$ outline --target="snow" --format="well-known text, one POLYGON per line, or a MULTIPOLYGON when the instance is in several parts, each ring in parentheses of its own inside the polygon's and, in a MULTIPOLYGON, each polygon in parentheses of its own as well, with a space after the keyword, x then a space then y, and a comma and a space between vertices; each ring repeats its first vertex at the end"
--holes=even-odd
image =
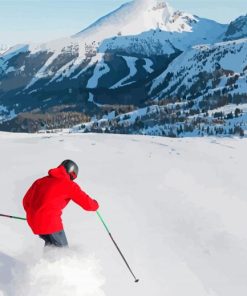
POLYGON ((10 47, 8 45, 4 44, 0 44, 0 56, 6 52, 10 47))
POLYGON ((226 33, 225 35, 225 39, 228 40, 239 39, 247 36, 247 15, 243 16, 241 16, 232 22, 230 23, 229 28, 226 33))
POLYGON ((114 119, 116 117, 116 113, 117 112, 113 111, 109 113, 108 114, 103 116, 103 119, 110 120, 114 119))
POLYGON ((57 39, 44 43, 31 43, 29 47, 31 52, 34 54, 40 52, 40 51, 49 52, 54 52, 59 53, 63 50, 72 51, 76 49, 77 44, 76 43, 72 41, 70 37, 66 37, 64 38, 57 39))
POLYGON ((6 106, 2 105, 0 105, 0 122, 4 122, 5 121, 10 120, 17 116, 14 110, 8 110, 8 108, 6 106))
POLYGON ((29 46, 28 45, 24 45, 20 44, 15 46, 14 46, 8 49, 7 51, 3 52, 2 53, 0 57, 0 68, 1 70, 1 67, 4 72, 6 70, 8 66, 7 65, 7 61, 16 55, 21 54, 19 53, 27 52, 29 50, 29 46))
POLYGON ((94 104, 99 107, 102 106, 102 105, 95 102, 94 99, 94 93, 93 95, 90 91, 89 94, 88 102, 90 102, 94 104))
POLYGON ((75 37, 85 38, 92 34, 96 40, 101 40, 115 36, 119 33, 126 35, 139 34, 145 31, 153 29, 162 28, 166 28, 166 25, 170 18, 174 10, 164 1, 164 5, 161 9, 153 10, 153 8, 156 4, 157 1, 153 0, 151 1, 132 1, 123 5, 116 10, 103 17, 87 28, 81 32, 75 35, 75 37))
POLYGON ((72 79, 76 79, 82 74, 85 72, 91 67, 96 64, 97 64, 97 63, 100 59, 101 58, 101 54, 97 54, 96 56, 92 57, 92 58, 86 67, 84 68, 78 73, 74 76, 73 75, 72 79))
MULTIPOLYGON (((153 80, 151 89, 150 90, 150 95, 154 89, 155 90, 162 82, 163 82, 169 72, 170 73, 178 73, 181 68, 184 69, 184 63, 186 63, 186 67, 190 68, 190 64, 189 61, 194 58, 195 53, 195 49, 193 49, 183 53, 177 58, 173 61, 171 62, 167 69, 156 78, 153 80), (172 68, 172 72, 171 71, 172 68)), ((193 77, 195 71, 190 71, 189 73, 189 77, 193 77)), ((168 88, 172 88, 172 84, 169 84, 168 88)), ((173 83, 174 85, 176 83, 175 78, 173 83)), ((187 78, 184 74, 184 76, 183 79, 187 78)))
MULTIPOLYGON (((132 32, 131 34, 106 39, 100 43, 99 51, 104 52, 108 50, 123 50, 123 49, 131 54, 133 52, 144 55, 149 56, 160 54, 165 54, 169 55, 175 52, 175 48, 184 51, 190 49, 191 47, 199 44, 208 43, 212 44, 219 40, 219 36, 225 32, 226 26, 207 19, 197 18, 191 25, 190 30, 186 31, 175 31, 155 29, 143 30, 140 34, 136 35, 132 32)), ((179 17, 183 17, 187 13, 180 13, 179 17)))
POLYGON ((17 71, 16 70, 15 68, 11 66, 12 67, 6 68, 8 69, 4 72, 7 74, 13 72, 17 71))
MULTIPOLYGON (((21 52, 28 52, 31 57, 40 52, 45 52, 51 54, 47 60, 33 76, 27 84, 24 90, 28 90, 31 87, 39 80, 44 78, 49 80, 47 85, 55 81, 60 83, 65 78, 76 79, 88 69, 87 66, 77 74, 73 74, 78 67, 90 57, 91 58, 92 54, 98 56, 97 52, 103 54, 108 50, 114 50, 119 49, 127 54, 141 54, 142 56, 149 57, 153 55, 169 55, 174 53, 176 49, 184 51, 194 45, 204 43, 215 43, 225 32, 228 27, 210 20, 199 18, 188 13, 176 11, 165 1, 161 0, 135 0, 123 5, 118 9, 103 17, 81 32, 73 36, 50 41, 45 43, 37 44, 33 43, 26 45, 19 45, 10 49, 1 56, 0 65, 0 69, 6 71, 7 63, 10 58, 21 52), (76 58, 61 65, 60 69, 52 70, 48 70, 55 60, 65 53, 71 54, 76 58), (86 48, 92 48, 89 55, 86 48)), ((93 88, 97 87, 98 79, 108 72, 108 67, 105 63, 103 72, 98 71, 96 67, 94 75, 89 82, 89 86, 93 88)), ((152 72, 151 63, 147 62, 145 69, 150 73, 152 72)), ((90 66, 96 62, 94 56, 89 65, 90 66)), ((24 70, 20 67, 20 71, 24 70)))
MULTIPOLYGON (((189 50, 183 53, 169 65, 167 69, 153 81, 150 93, 164 81, 168 73, 174 73, 174 77, 167 88, 162 91, 164 93, 179 83, 180 85, 184 84, 188 88, 195 83, 195 77, 198 77, 198 73, 205 71, 211 74, 214 70, 217 62, 223 70, 231 70, 237 73, 242 73, 247 62, 246 51, 247 53, 247 39, 240 39, 242 40, 218 43, 211 45, 206 45, 196 46, 189 50)), ((238 83, 240 88, 233 91, 236 93, 239 92, 246 93, 246 77, 244 77, 239 79, 238 83)), ((220 87, 222 88, 226 87, 228 78, 225 76, 221 77, 220 87)), ((212 92, 216 89, 212 89, 208 91, 208 93, 212 92)))
POLYGON ((25 44, 23 45, 24 44, 19 44, 10 48, 6 51, 4 52, 3 57, 2 55, 3 60, 7 60, 20 53, 27 52, 29 50, 29 46, 25 44))
POLYGON ((149 73, 152 73, 154 71, 152 67, 153 66, 153 62, 149 59, 147 58, 143 59, 145 60, 145 65, 143 66, 145 70, 149 73))
POLYGON ((110 70, 109 66, 104 62, 103 54, 98 54, 98 57, 100 60, 97 64, 94 70, 94 72, 92 76, 88 81, 87 86, 87 88, 97 88, 99 79, 104 75, 111 71, 110 70))
POLYGON ((48 66, 50 66, 57 57, 59 56, 60 52, 54 52, 51 56, 45 63, 38 71, 31 80, 25 88, 26 91, 28 89, 33 85, 40 79, 48 77, 53 75, 54 74, 50 69, 49 71, 47 70, 48 66))
POLYGON ((221 44, 217 43, 214 47, 213 45, 212 48, 219 48, 221 45, 221 50, 227 49, 229 50, 229 54, 224 57, 220 62, 221 66, 225 69, 232 69, 236 72, 241 72, 245 66, 247 62, 247 58, 246 54, 247 50, 247 38, 243 39, 241 39, 236 42, 225 42, 221 44), (232 61, 234 58, 234 64, 232 61))
MULTIPOLYGON (((88 39, 100 41, 113 37, 121 36, 137 35, 147 31, 160 30, 169 33, 190 33, 194 31, 196 32, 196 38, 206 34, 209 37, 208 31, 213 27, 214 31, 209 33, 213 35, 217 34, 217 37, 225 32, 227 28, 225 25, 221 25, 209 20, 199 18, 192 15, 192 14, 176 11, 165 1, 158 3, 160 1, 153 0, 149 1, 145 0, 140 1, 136 0, 125 4, 116 10, 103 17, 84 30, 74 36, 76 38, 88 39)), ((188 35, 189 39, 194 38, 188 35)))
POLYGON ((94 102, 94 95, 91 93, 89 93, 89 97, 88 101, 90 102, 94 102))
MULTIPOLYGON (((50 80, 48 84, 54 81, 61 81, 65 78, 66 78, 70 77, 81 64, 84 60, 85 62, 85 56, 83 55, 74 59, 60 68, 56 73, 52 79, 50 80)), ((79 75, 84 72, 84 68, 80 73, 79 75)), ((72 78, 76 78, 79 76, 77 75, 72 78)), ((87 67, 86 67, 85 71, 89 68, 87 67)))
POLYGON ((131 83, 133 83, 133 81, 129 83, 124 83, 127 81, 131 78, 136 75, 137 71, 136 64, 136 62, 138 59, 134 57, 125 56, 121 56, 125 61, 130 71, 128 75, 122 79, 112 86, 111 85, 111 89, 117 88, 122 86, 127 85, 131 83))
POLYGON ((99 201, 101 213, 134 272, 140 280, 139 284, 134 283, 132 278, 96 214, 85 212, 72 202, 64 211, 64 223, 71 249, 54 255, 42 254, 43 242, 32 234, 25 221, 21 221, 1 218, 0 223, 1 242, 0 288, 3 295, 21 295, 25 288, 25 295, 76 295, 84 296, 113 295, 124 296, 128 295, 145 296, 182 295, 199 296, 245 296, 247 292, 246 274, 247 270, 247 236, 245 226, 247 222, 246 213, 247 212, 245 177, 247 139, 227 138, 222 139, 210 138, 197 138, 175 139, 154 137, 87 134, 80 135, 66 134, 39 134, 33 135, 0 133, 1 158, 0 176, 2 181, 1 190, 1 212, 25 216, 21 203, 22 197, 33 180, 46 174, 48 169, 57 165, 65 158, 73 158, 81 168, 78 182, 88 193, 99 201))
POLYGON ((19 295, 27 295, 27 290, 29 295, 34 295, 41 296, 46 295, 50 296, 57 295, 77 295, 100 296, 104 296, 105 294, 101 288, 104 282, 103 278, 100 274, 100 269, 95 258, 89 256, 85 258, 79 255, 77 251, 65 250, 61 252, 53 251, 45 256, 35 264, 29 266, 24 284, 22 284, 19 290, 19 295))
POLYGON ((247 74, 246 72, 245 76, 239 78, 239 80, 237 82, 238 88, 230 93, 243 93, 243 94, 247 93, 247 74))
POLYGON ((163 32, 155 31, 148 31, 137 35, 121 36, 116 38, 106 39, 100 44, 99 51, 104 52, 108 50, 113 51, 117 50, 121 51, 123 50, 131 55, 132 53, 143 55, 148 57, 159 54, 164 54, 168 55, 172 54, 176 51, 170 42, 169 42, 167 33, 163 32))
POLYGON ((136 0, 125 4, 116 10, 103 17, 81 32, 73 36, 74 42, 82 40, 89 44, 93 42, 99 45, 99 51, 104 52, 108 49, 112 50, 119 49, 132 51, 149 56, 153 54, 162 48, 163 52, 159 54, 167 54, 174 53, 174 47, 184 51, 193 45, 204 43, 213 43, 219 40, 219 36, 223 35, 227 29, 227 26, 218 23, 214 21, 197 17, 185 12, 175 11, 169 5, 166 1, 148 0, 136 0))
MULTIPOLYGON (((151 115, 152 113, 157 112, 157 111, 159 107, 155 105, 147 107, 143 108, 142 108, 126 113, 119 115, 116 116, 115 111, 111 112, 107 115, 103 115, 102 119, 97 120, 96 116, 92 118, 91 122, 82 123, 84 124, 82 125, 86 127, 85 128, 81 128, 81 124, 77 125, 74 126, 71 130, 71 132, 85 133, 85 129, 91 129, 96 121, 98 125, 99 125, 103 124, 108 121, 114 119, 119 119, 119 124, 123 125, 126 124, 133 124, 138 117, 141 117, 146 115, 147 113, 151 115)), ((99 106, 101 105, 95 103, 93 95, 90 93, 89 97, 89 101, 94 103, 99 106)))
POLYGON ((233 114, 236 108, 242 109, 241 110, 245 113, 247 113, 247 104, 242 104, 238 105, 234 104, 228 104, 230 105, 226 105, 222 107, 221 107, 211 110, 208 111, 208 113, 211 117, 213 115, 211 114, 218 112, 222 112, 226 114, 233 112, 233 114))
POLYGON ((79 60, 78 58, 69 62, 63 66, 58 70, 54 76, 47 84, 49 84, 54 81, 61 81, 65 78, 63 77, 68 77, 73 73, 77 66, 83 61, 80 59, 80 63, 76 62, 79 60))
POLYGON ((0 105, 0 112, 7 112, 7 107, 3 106, 5 105, 0 105))

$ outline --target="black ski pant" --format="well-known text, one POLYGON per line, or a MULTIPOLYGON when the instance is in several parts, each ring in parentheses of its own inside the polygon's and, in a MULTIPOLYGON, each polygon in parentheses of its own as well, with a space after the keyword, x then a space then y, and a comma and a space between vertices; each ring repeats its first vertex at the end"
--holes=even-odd
POLYGON ((43 239, 45 242, 45 248, 46 246, 63 247, 68 247, 68 243, 64 230, 50 234, 43 235, 39 235, 39 237, 43 239))

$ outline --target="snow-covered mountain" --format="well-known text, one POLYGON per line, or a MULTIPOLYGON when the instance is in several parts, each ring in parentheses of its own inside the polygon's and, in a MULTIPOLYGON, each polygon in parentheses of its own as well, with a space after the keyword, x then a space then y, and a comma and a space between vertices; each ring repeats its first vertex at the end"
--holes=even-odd
POLYGON ((150 92, 160 98, 169 97, 184 97, 201 98, 205 95, 213 94, 215 92, 222 92, 229 95, 230 94, 238 93, 247 94, 247 39, 242 39, 238 41, 232 41, 210 45, 202 45, 196 46, 180 55, 177 59, 175 59, 161 75, 154 80, 150 92))
POLYGON ((103 17, 84 30, 76 34, 74 37, 88 38, 88 36, 93 36, 94 39, 101 40, 114 36, 121 35, 125 36, 132 35, 137 35, 147 31, 161 29, 159 30, 170 32, 191 32, 193 29, 193 24, 197 23, 198 21, 195 16, 187 13, 175 12, 173 8, 164 0, 136 0, 125 4, 115 11, 103 17))
MULTIPOLYGON (((189 14, 172 10, 165 1, 141 1, 136 0, 120 7, 120 8, 71 38, 66 38, 39 45, 31 44, 23 46, 28 59, 32 59, 36 56, 35 60, 40 64, 38 72, 37 69, 23 81, 23 87, 25 84, 25 90, 29 89, 38 81, 44 79, 47 84, 68 77, 75 79, 86 73, 88 69, 104 59, 104 53, 111 51, 119 51, 146 56, 157 55, 169 55, 178 50, 182 51, 193 45, 201 43, 213 43, 225 31, 226 27, 210 20, 202 19, 189 14)), ((14 68, 11 64, 10 59, 7 52, 3 58, 2 67, 2 73, 14 72, 14 68)), ((15 54, 19 55, 19 47, 15 54)))
POLYGON ((10 47, 8 45, 4 44, 0 44, 0 56, 6 52, 10 47))
POLYGON ((241 16, 232 22, 230 24, 227 31, 226 31, 224 40, 234 40, 242 38, 247 38, 247 15, 243 16, 241 16))
POLYGON ((74 127, 73 132, 105 132, 134 133, 173 136, 223 135, 236 134, 243 136, 247 129, 247 111, 246 107, 247 99, 247 39, 241 39, 237 41, 231 41, 209 45, 198 45, 186 51, 170 63, 166 70, 153 80, 149 91, 150 101, 148 106, 123 114, 112 112, 97 120, 93 119, 90 123, 86 123, 74 127))
MULTIPOLYGON (((244 56, 247 48, 243 45, 245 41, 234 43, 222 43, 226 36, 234 38, 236 32, 241 31, 236 37, 243 36, 244 26, 242 21, 236 20, 235 31, 232 29, 234 21, 229 26, 183 12, 176 11, 165 1, 135 0, 124 5, 97 21, 89 27, 70 37, 41 44, 19 45, 9 50, 0 57, 0 103, 12 113, 31 112, 35 114, 61 112, 78 112, 90 117, 96 115, 100 117, 106 112, 104 108, 119 108, 119 106, 131 106, 135 108, 142 107, 153 99, 168 97, 168 101, 175 96, 192 97, 197 98, 199 94, 210 95, 215 86, 209 87, 212 82, 212 72, 215 67, 221 67, 219 60, 228 60, 229 68, 223 69, 235 72, 235 68, 245 71, 241 64, 245 61, 238 55, 244 56), (202 82, 201 71, 209 73, 206 84, 202 82), (196 65, 201 56, 203 62, 196 65), (207 56, 212 57, 207 62, 207 56), (229 62, 232 57, 235 62, 229 62)), ((12 124, 6 123, 0 128, 9 129, 12 124)), ((14 128, 21 123, 17 122, 14 128)))

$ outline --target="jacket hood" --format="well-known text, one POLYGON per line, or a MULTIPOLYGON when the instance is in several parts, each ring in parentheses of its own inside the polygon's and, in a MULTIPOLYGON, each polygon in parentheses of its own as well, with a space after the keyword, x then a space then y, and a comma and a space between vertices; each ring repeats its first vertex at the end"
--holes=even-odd
POLYGON ((51 169, 48 171, 48 175, 52 177, 59 178, 64 178, 70 180, 70 178, 65 169, 63 166, 59 166, 59 167, 51 169))

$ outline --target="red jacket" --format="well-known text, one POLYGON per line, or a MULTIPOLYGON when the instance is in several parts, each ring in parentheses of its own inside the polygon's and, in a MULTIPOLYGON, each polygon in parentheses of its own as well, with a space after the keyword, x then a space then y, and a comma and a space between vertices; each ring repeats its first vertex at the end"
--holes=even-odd
POLYGON ((52 169, 48 172, 48 176, 36 180, 27 192, 23 199, 23 205, 27 215, 27 221, 34 234, 49 234, 63 230, 63 226, 61 217, 62 211, 71 199, 72 200, 84 209, 88 211, 96 211, 99 206, 97 202, 89 197, 85 192, 84 193, 75 182, 71 181, 69 176, 63 166, 59 166, 58 168, 52 169))

